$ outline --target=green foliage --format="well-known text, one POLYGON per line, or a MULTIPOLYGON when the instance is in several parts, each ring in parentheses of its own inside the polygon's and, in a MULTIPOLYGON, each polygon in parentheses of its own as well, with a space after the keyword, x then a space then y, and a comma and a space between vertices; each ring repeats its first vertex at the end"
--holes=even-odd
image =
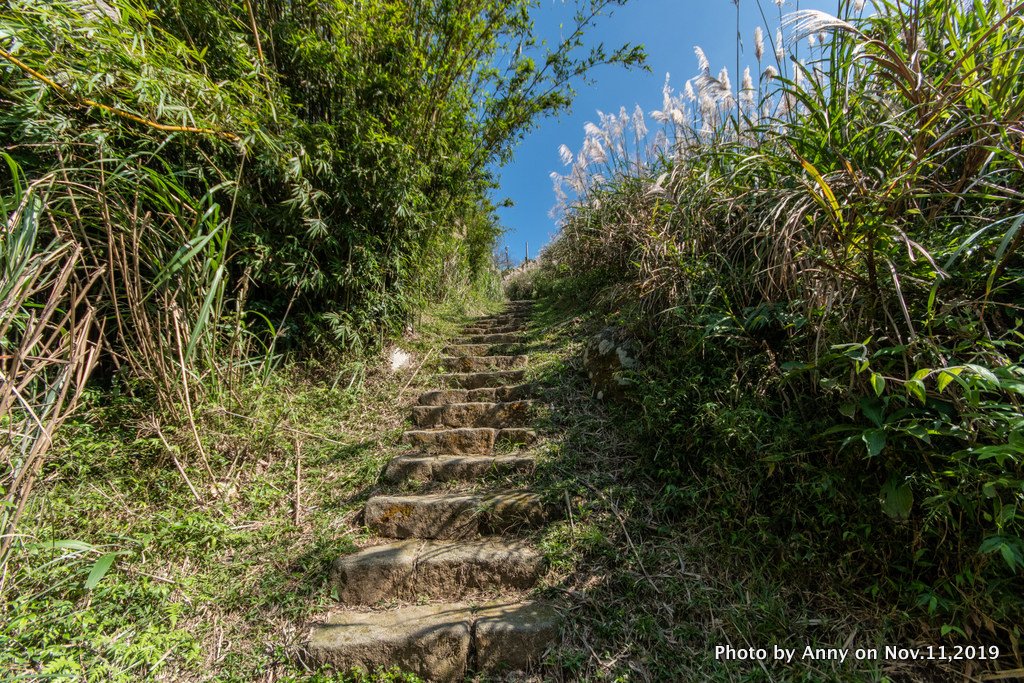
MULTIPOLYGON (((528 0, 412 3, 384 0, 365 3, 228 0, 13 0, 0 5, 0 144, 11 175, 0 178, 0 206, 12 230, 0 244, 5 270, 37 285, 4 289, 0 347, 26 351, 2 356, 4 375, 19 376, 21 355, 34 358, 32 398, 47 397, 45 377, 71 375, 70 381, 53 382, 60 400, 37 401, 19 416, 19 426, 45 433, 0 475, 5 497, 0 563, 61 415, 70 413, 92 370, 98 367, 103 383, 151 400, 155 412, 189 422, 199 459, 207 460, 196 426, 196 412, 207 402, 231 401, 250 382, 265 382, 285 356, 374 351, 399 334, 423 306, 471 291, 499 296, 492 251, 500 231, 490 198, 496 170, 538 118, 560 112, 571 102, 572 82, 602 64, 638 65, 644 55, 636 48, 585 50, 583 33, 620 0, 581 1, 576 26, 553 51, 537 43, 528 0), (50 332, 68 348, 43 349, 26 330, 34 309, 42 306, 50 332), (59 407, 44 421, 34 414, 42 405, 59 407)), ((5 382, 0 417, 17 398, 5 382)), ((1 456, 16 444, 0 441, 1 456)))
POLYGON ((584 168, 578 162, 562 181, 569 189, 561 235, 545 254, 531 286, 542 292, 585 302, 645 340, 647 363, 637 374, 630 422, 650 446, 643 468, 665 484, 664 506, 681 514, 696 507, 715 511, 737 539, 755 541, 794 573, 840 564, 855 586, 930 616, 943 637, 984 635, 1015 647, 1022 618, 1024 466, 1021 397, 1024 357, 1021 345, 1022 222, 1020 144, 1004 123, 1019 120, 1024 99, 1022 8, 997 1, 968 5, 950 0, 914 4, 879 2, 875 13, 857 17, 851 3, 840 2, 838 19, 803 11, 786 18, 788 61, 735 94, 702 66, 694 105, 666 90, 662 135, 648 145, 641 115, 609 115, 587 133, 584 168), (808 54, 797 41, 827 33, 808 54), (693 474, 715 483, 711 492, 692 483, 693 474))

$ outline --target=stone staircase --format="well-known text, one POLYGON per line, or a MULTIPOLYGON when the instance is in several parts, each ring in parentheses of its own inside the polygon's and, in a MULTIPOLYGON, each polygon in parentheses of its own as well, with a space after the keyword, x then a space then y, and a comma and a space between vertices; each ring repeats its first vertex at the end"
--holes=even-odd
POLYGON ((545 571, 544 558, 522 535, 543 525, 550 515, 539 496, 520 487, 535 467, 529 448, 538 438, 529 427, 534 404, 529 386, 522 384, 529 357, 516 353, 531 304, 514 301, 500 314, 475 320, 464 328, 463 337, 444 349, 443 374, 433 376, 436 388, 421 394, 411 413, 415 429, 403 434, 410 451, 391 460, 381 476, 384 489, 365 503, 364 524, 382 543, 336 559, 329 577, 343 607, 314 627, 306 650, 316 663, 331 663, 341 670, 397 666, 430 681, 458 681, 470 676, 502 675, 534 669, 558 638, 558 616, 550 605, 527 597, 545 571), (519 481, 520 486, 494 486, 495 482, 519 481))

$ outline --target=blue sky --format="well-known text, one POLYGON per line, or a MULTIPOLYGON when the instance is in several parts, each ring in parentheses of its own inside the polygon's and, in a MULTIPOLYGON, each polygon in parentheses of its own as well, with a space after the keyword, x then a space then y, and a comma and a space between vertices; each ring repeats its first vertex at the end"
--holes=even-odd
MULTIPOLYGON (((602 42, 610 49, 626 42, 645 44, 651 72, 606 67, 594 72, 594 85, 577 85, 578 96, 571 112, 542 121, 518 148, 513 160, 500 170, 501 189, 495 193, 495 199, 511 198, 515 206, 499 210, 500 219, 507 232, 503 240, 515 262, 523 258, 527 241, 531 257, 556 234, 557 226, 547 214, 556 201, 548 173, 565 170, 558 157, 558 145, 565 144, 577 152, 583 140, 584 123, 597 120, 597 111, 616 112, 624 105, 630 113, 638 103, 646 114, 661 107, 663 82, 667 71, 677 91, 699 71, 692 47, 699 44, 709 57, 713 73, 727 66, 734 85, 739 79, 736 71, 736 8, 731 0, 633 0, 607 17, 588 36, 588 45, 602 42)), ((779 11, 774 0, 760 0, 770 23, 765 27, 755 0, 740 0, 740 19, 743 47, 740 68, 757 65, 753 53, 753 27, 760 25, 774 36, 779 11)), ((537 33, 555 45, 559 35, 559 25, 571 23, 571 5, 558 0, 543 0, 535 16, 537 33)), ((837 0, 799 0, 801 9, 819 9, 835 12, 837 0)), ((787 0, 782 12, 796 10, 795 0, 787 0)))

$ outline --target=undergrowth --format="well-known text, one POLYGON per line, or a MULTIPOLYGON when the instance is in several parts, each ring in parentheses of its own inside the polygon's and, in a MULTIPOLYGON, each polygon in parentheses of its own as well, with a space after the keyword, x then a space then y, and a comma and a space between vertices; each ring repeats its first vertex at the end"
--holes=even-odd
MULTIPOLYGON (((622 371, 631 384, 622 425, 637 451, 625 474, 649 480, 657 493, 649 502, 661 524, 687 526, 694 518, 715 534, 703 544, 721 542, 792 581, 863 605, 903 636, 931 645, 997 645, 1004 659, 949 663, 968 674, 992 668, 1019 669, 1024 603, 1024 443, 1021 296, 1021 112, 1024 6, 999 1, 843 2, 833 15, 809 9, 779 15, 779 30, 767 25, 754 36, 755 72, 713 74, 703 50, 696 49, 698 72, 678 94, 667 83, 650 132, 642 109, 603 115, 587 126, 582 151, 560 150, 569 171, 555 176, 562 229, 533 270, 520 276, 517 288, 586 313, 634 340, 641 351, 638 369, 622 371)), ((736 3, 736 11, 771 16, 763 4, 736 3)))
MULTIPOLYGON (((87 394, 81 414, 66 424, 23 519, 19 546, 3 578, 0 626, 0 670, 10 676, 51 680, 302 681, 371 680, 362 675, 307 670, 302 651, 307 623, 336 603, 326 582, 330 563, 365 538, 357 517, 385 462, 394 455, 410 401, 415 398, 414 373, 452 333, 466 311, 483 311, 494 304, 470 297, 419 319, 414 331, 399 343, 413 356, 408 366, 392 372, 387 357, 359 362, 339 356, 289 365, 271 374, 265 382, 242 388, 232 404, 246 406, 242 413, 211 402, 197 408, 197 424, 210 469, 189 455, 196 447, 188 425, 157 422, 150 403, 134 395, 87 394)), ((415 680, 396 672, 372 676, 372 680, 415 680)))
MULTIPOLYGON (((884 525, 877 501, 853 498, 844 474, 816 466, 811 452, 800 452, 795 439, 828 420, 824 416, 802 427, 792 415, 780 426, 764 414, 764 398, 729 401, 709 394, 692 408, 643 381, 634 389, 644 400, 621 403, 598 400, 581 361, 584 345, 605 323, 602 316, 570 297, 543 299, 535 306, 535 332, 531 354, 532 379, 543 387, 551 410, 544 428, 549 437, 537 476, 546 496, 566 510, 562 520, 548 525, 539 540, 551 566, 546 590, 549 597, 568 605, 562 646, 548 658, 547 677, 554 680, 635 681, 695 680, 710 681, 915 681, 960 680, 992 666, 991 662, 896 661, 879 658, 840 661, 801 657, 805 648, 874 648, 936 645, 944 640, 912 605, 894 602, 885 573, 887 556, 876 557, 856 539, 841 540, 846 523, 857 514, 884 525), (724 449, 744 445, 744 462, 755 463, 774 445, 764 441, 766 433, 784 441, 775 445, 805 463, 798 473, 754 471, 748 475, 724 449), (702 435, 687 445, 705 457, 689 457, 686 472, 656 466, 677 454, 656 453, 672 439, 651 439, 652 428, 684 432, 688 419, 702 435), (792 662, 727 660, 714 652, 719 646, 796 649, 792 662), (814 516, 826 501, 835 516, 814 516)), ((1015 669, 1014 653, 1004 652, 1001 669, 1015 669)), ((662 380, 682 367, 675 364, 656 370, 662 380)), ((715 386, 733 385, 731 376, 715 386)))

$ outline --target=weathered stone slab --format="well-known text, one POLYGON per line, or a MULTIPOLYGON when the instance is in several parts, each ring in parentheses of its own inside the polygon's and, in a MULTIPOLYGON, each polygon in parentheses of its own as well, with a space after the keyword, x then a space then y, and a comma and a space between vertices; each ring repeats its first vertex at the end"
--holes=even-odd
POLYGON ((429 494, 405 496, 374 496, 368 500, 364 509, 365 524, 375 533, 381 536, 395 538, 447 539, 463 539, 477 536, 480 528, 480 499, 472 495, 448 494, 429 494))
POLYGON ((536 667, 543 659, 545 651, 559 640, 559 616, 552 606, 539 602, 523 602, 519 603, 490 603, 477 613, 473 629, 475 660, 473 668, 479 671, 496 672, 504 670, 521 671, 536 667))
POLYGON ((499 430, 492 428, 455 428, 439 430, 415 430, 406 432, 403 436, 405 442, 415 448, 429 453, 448 454, 489 454, 493 449, 499 430))
POLYGON ((492 356, 449 356, 442 358, 442 364, 445 369, 451 372, 460 372, 464 373, 514 369, 525 367, 528 363, 528 356, 524 355, 492 356))
POLYGON ((450 539, 469 539, 481 534, 498 534, 515 529, 540 527, 547 520, 547 513, 538 495, 528 492, 503 492, 483 495, 453 493, 397 496, 374 496, 368 500, 364 509, 365 524, 377 535, 393 538, 450 539))
POLYGON ((493 345, 487 344, 455 344, 444 347, 443 353, 448 356, 458 357, 467 356, 478 356, 487 355, 493 347, 493 345))
POLYGON ((331 663, 343 671, 357 666, 371 672, 376 668, 396 665, 429 681, 463 681, 467 671, 471 642, 473 615, 470 606, 457 604, 417 606, 382 612, 366 612, 346 611, 332 615, 325 623, 314 626, 307 649, 309 656, 317 663, 331 663))
POLYGON ((547 511, 540 496, 531 492, 506 492, 481 498, 479 505, 483 511, 480 523, 480 533, 496 535, 524 528, 536 528, 542 526, 548 519, 547 511))
POLYGON ((443 374, 436 376, 436 380, 444 386, 451 386, 468 389, 472 389, 517 384, 522 382, 525 377, 525 370, 503 370, 505 371, 443 374))
POLYGON ((544 569, 544 558, 538 550, 523 542, 498 539, 481 539, 476 541, 448 542, 431 541, 424 545, 417 562, 417 579, 425 588, 418 593, 461 599, 465 594, 476 591, 513 590, 525 590, 536 584, 544 569))
POLYGON ((435 541, 407 540, 369 548, 337 558, 333 564, 330 579, 337 592, 340 601, 348 605, 372 605, 384 600, 412 601, 425 597, 458 600, 473 592, 528 589, 536 583, 544 568, 544 558, 535 548, 524 542, 499 539, 480 539, 469 541, 435 541))
POLYGON ((464 336, 457 340, 457 343, 480 344, 515 344, 524 342, 524 336, 520 333, 495 333, 471 334, 464 336))
POLYGON ((462 330, 462 334, 466 335, 487 334, 501 334, 522 332, 525 328, 525 324, 513 323, 507 323, 505 324, 467 326, 462 330))
POLYGON ((400 595, 413 581, 419 551, 424 541, 415 539, 366 548, 355 553, 337 558, 333 563, 330 574, 330 584, 336 588, 340 602, 350 605, 370 605, 389 598, 400 599, 400 595))
POLYGON ((484 402, 489 403, 527 400, 534 394, 534 386, 527 384, 493 387, 482 387, 474 389, 441 389, 428 391, 419 396, 418 403, 425 406, 438 406, 453 403, 484 402))
POLYGON ((438 389, 425 392, 419 396, 418 403, 423 406, 438 406, 450 403, 459 403, 468 401, 469 390, 464 389, 438 389))
POLYGON ((412 411, 413 422, 419 427, 427 428, 436 427, 516 427, 526 425, 531 417, 532 401, 515 401, 511 402, 476 402, 454 403, 437 406, 413 406, 412 411))
POLYGON ((384 470, 383 480, 390 483, 409 481, 429 482, 474 481, 489 476, 504 476, 516 474, 526 474, 532 472, 536 465, 536 460, 528 456, 507 455, 501 456, 459 456, 443 455, 427 456, 407 455, 392 459, 384 470))
POLYGON ((517 427, 499 429, 486 427, 472 428, 461 427, 447 429, 425 430, 412 430, 404 433, 403 440, 412 447, 425 453, 461 455, 487 455, 492 453, 495 447, 509 449, 531 445, 537 442, 538 436, 533 430, 517 427))
POLYGON ((468 390, 465 398, 465 402, 504 402, 526 400, 532 396, 534 386, 527 384, 496 387, 487 387, 468 390))

